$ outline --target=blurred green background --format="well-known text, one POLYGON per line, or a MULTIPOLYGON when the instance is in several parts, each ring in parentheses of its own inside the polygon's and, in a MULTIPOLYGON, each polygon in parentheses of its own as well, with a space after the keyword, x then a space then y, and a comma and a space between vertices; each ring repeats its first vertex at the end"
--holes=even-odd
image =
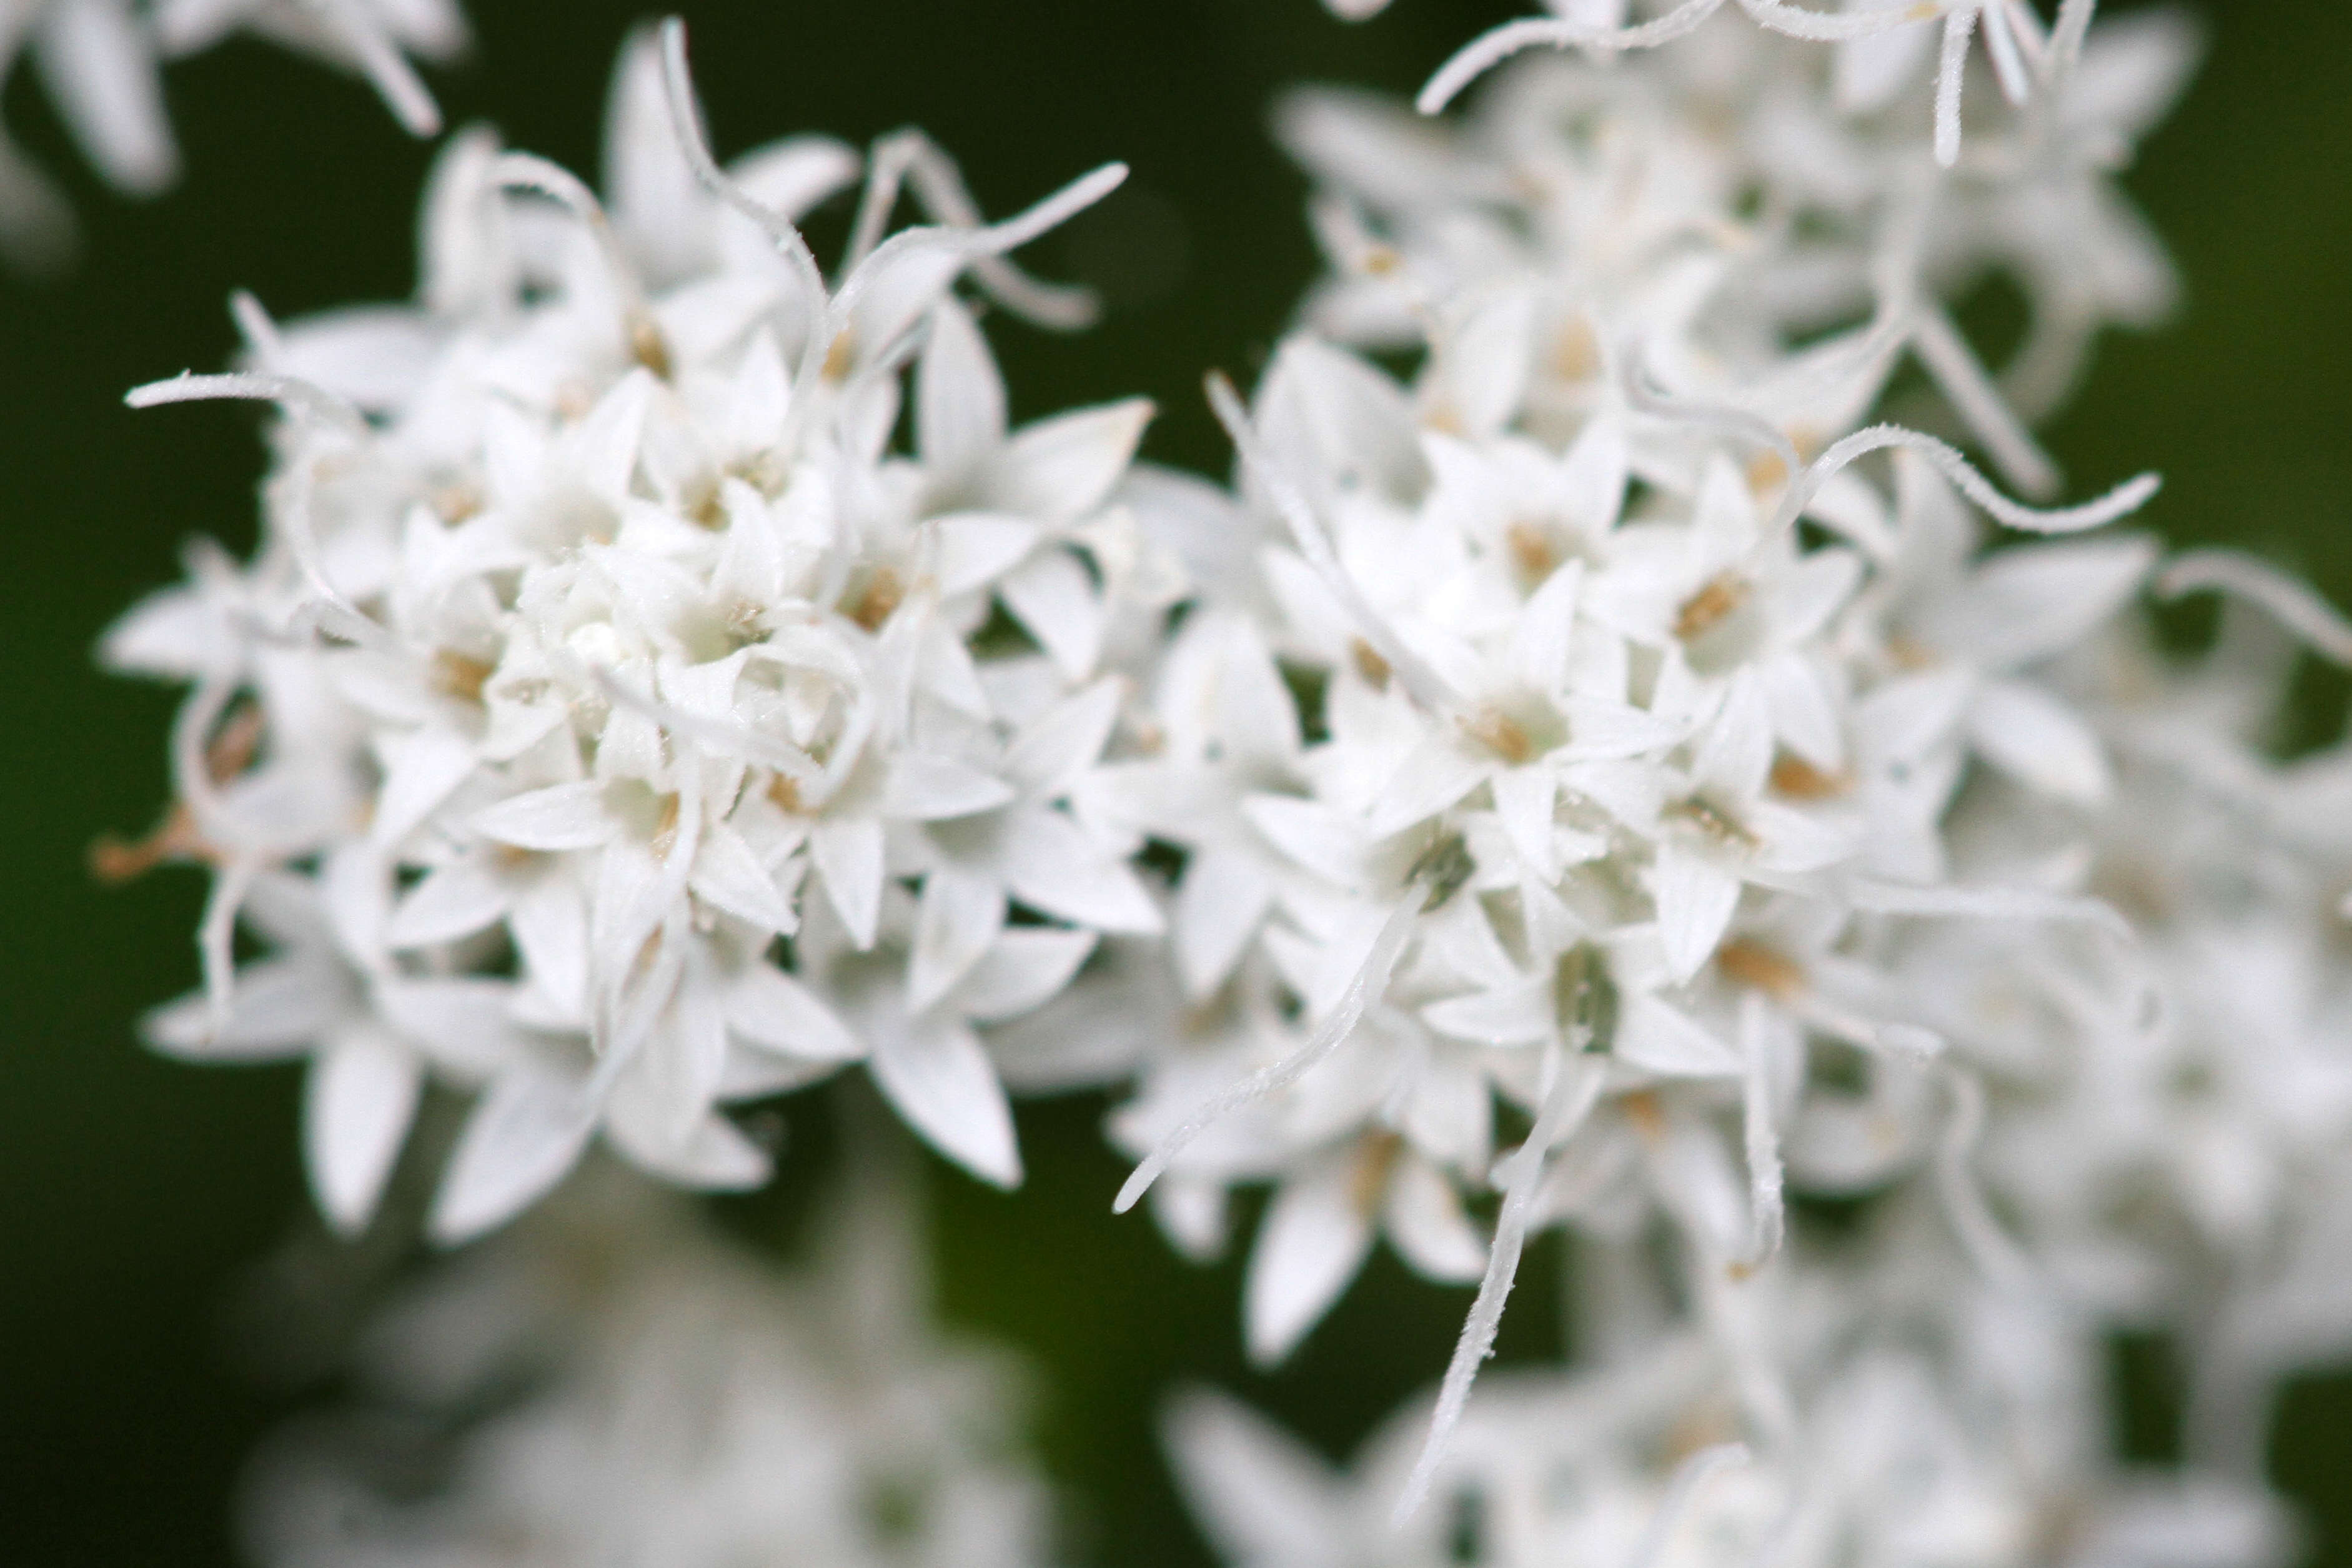
MULTIPOLYGON (((427 160, 356 85, 247 43, 173 69, 169 87, 190 175, 169 197, 136 206, 100 192, 75 164, 26 71, 7 88, 5 119, 71 186, 87 225, 85 258, 62 283, 0 282, 0 506, 16 555, 0 573, 0 1563, 228 1563, 228 1497, 253 1437, 293 1396, 257 1375, 223 1325, 254 1263, 303 1227, 291 1069, 194 1071, 145 1057, 131 1037, 137 1013, 192 984, 199 878, 183 869, 103 891, 83 868, 94 835, 145 827, 163 795, 168 693, 101 678, 89 661, 96 634, 138 595, 175 576, 179 542, 198 531, 248 544, 259 454, 250 411, 125 412, 126 386, 227 355, 226 292, 247 286, 280 315, 408 290, 413 202, 427 160)), ((1097 281, 1113 307, 1098 331, 1069 340, 1008 326, 997 336, 1021 415, 1140 390, 1161 400, 1150 456, 1217 473, 1227 460, 1196 390, 1204 366, 1255 372, 1312 268, 1296 177, 1265 135, 1265 104, 1282 84, 1322 78, 1408 90, 1471 32, 1519 8, 1502 0, 1404 0, 1370 26, 1345 27, 1304 0, 711 0, 690 7, 698 78, 723 152, 803 128, 859 139, 919 122, 958 154, 987 208, 1004 212, 1108 157, 1135 166, 1128 191, 1030 254, 1043 271, 1097 281)), ((2339 604, 2352 592, 2352 9, 2337 0, 2210 6, 2211 51, 2200 79, 2130 178, 2187 275, 2187 308, 2168 331, 2105 344, 2087 393, 2051 435, 2080 492, 2153 464, 2168 480, 2147 519, 2177 539, 2245 542, 2310 573, 2339 604)), ((1178 1264, 1145 1221, 1108 1215, 1120 1171, 1095 1135, 1100 1104, 1078 1100, 1024 1110, 1030 1189, 1008 1199, 933 1168, 944 1293, 952 1314, 1024 1345, 1044 1373, 1040 1436, 1072 1498, 1072 1559, 1123 1568, 1202 1561, 1160 1467, 1150 1425, 1158 1391, 1189 1377, 1234 1385, 1337 1453, 1439 1368, 1466 1297, 1413 1284, 1384 1262, 1280 1375, 1245 1376, 1237 1352, 1237 1273, 1178 1264)), ((434 79, 453 121, 491 119, 515 144, 593 171, 607 66, 635 8, 608 0, 474 0, 477 58, 434 79)), ((2317 1379, 2291 1397, 2275 1468, 2318 1520, 2314 1561, 2352 1566, 2352 1381, 2317 1379)), ((781 1192, 732 1208, 747 1227, 782 1227, 823 1157, 822 1111, 797 1103, 781 1192)), ((1507 1352, 1549 1350, 1545 1308, 1528 1300, 1510 1317, 1507 1352)), ((2164 1452, 2160 1373, 2126 1434, 2136 1451, 2164 1452)), ((2314 683, 2315 735, 2342 692, 2314 683)))

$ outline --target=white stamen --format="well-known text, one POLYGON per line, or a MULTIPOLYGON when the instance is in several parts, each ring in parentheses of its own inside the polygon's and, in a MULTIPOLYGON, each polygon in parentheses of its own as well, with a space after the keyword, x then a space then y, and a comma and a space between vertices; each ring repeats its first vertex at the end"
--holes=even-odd
POLYGON ((1752 990, 1742 993, 1739 1005, 1738 1034, 1743 1069, 1743 1119, 1744 1152, 1749 1172, 1755 1229, 1753 1255, 1743 1262, 1752 1269, 1777 1255, 1786 1236, 1782 1163, 1772 1101, 1765 996, 1752 990))
POLYGON ((1532 18, 1502 25, 1473 40, 1445 62, 1415 99, 1417 110, 1424 114, 1437 114, 1467 85, 1510 56, 1538 47, 1618 51, 1653 47, 1676 39, 1695 30, 1723 5, 1724 0, 1687 0, 1663 17, 1632 27, 1601 27, 1555 18, 1532 18))
POLYGON ((1504 1197, 1482 1284, 1453 1352, 1422 1451, 1393 1510, 1392 1521, 1400 1524, 1411 1517, 1424 1500, 1466 1403, 1479 1368, 1489 1354, 1515 1279, 1549 1151, 1580 1127, 1598 1099, 1607 1074, 1597 1063, 1571 1058, 1556 1063, 1536 1121, 1525 1142, 1506 1162, 1502 1172, 1504 1197))
POLYGON ((2053 894, 2032 889, 2002 887, 1916 886, 1863 879, 1845 883, 1844 897, 1855 909, 1883 913, 1990 920, 2004 921, 2056 921, 2091 924, 2128 941, 2133 935, 2130 924, 2110 906, 2100 900, 2053 894))
POLYGON ((1327 1058, 1349 1037, 1370 1003, 1383 992, 1412 933, 1413 922, 1427 900, 1429 889, 1417 879, 1385 920, 1364 959, 1329 1012, 1304 1046, 1286 1058, 1238 1081, 1207 1101, 1164 1138, 1129 1176, 1114 1200, 1113 1213, 1124 1214, 1140 1199, 1178 1154, 1205 1129, 1234 1111, 1294 1084, 1327 1058))
POLYGON ((1961 138, 1960 108, 1968 46, 1979 12, 1973 5, 1948 14, 1943 30, 1934 107, 1934 156, 1938 164, 1948 169, 1958 162, 1961 138))
POLYGON ((444 124, 436 100, 382 26, 352 0, 302 0, 304 4, 345 41, 363 74, 401 124, 411 134, 421 139, 438 135, 444 124))
POLYGON ((2096 500, 2068 508, 2039 509, 2024 506, 2000 494, 1952 447, 1929 436, 1890 425, 1871 426, 1835 443, 1811 465, 1785 496, 1772 531, 1776 535, 1792 525, 1824 481, 1864 455, 1890 447, 1906 447, 1926 455, 1974 504, 2005 525, 2021 531, 2049 534, 2081 531, 2110 522, 2138 509, 2160 489, 2161 480, 2155 473, 2144 473, 2118 485, 2096 500))
POLYGON ((1996 1220, 1973 1170, 1972 1158, 1983 1124, 1985 1110, 1982 1086, 1974 1075, 1947 1064, 1944 1075, 1953 1105, 1935 1162, 1937 1190, 1956 1234, 1971 1260, 1987 1279, 2005 1290, 2040 1294, 2040 1283, 2032 1265, 1996 1220))
POLYGON ((2011 484, 2036 500, 2057 493, 2062 480, 2056 466, 2011 410, 1947 312, 1938 306, 1922 310, 1913 328, 1913 342, 1923 363, 2011 484))
POLYGON ((2218 547, 2184 552, 2162 571, 2154 584, 2157 595, 2168 600, 2203 590, 2230 594, 2258 606, 2315 653, 2337 665, 2352 668, 2352 622, 2310 586, 2243 552, 2218 547))

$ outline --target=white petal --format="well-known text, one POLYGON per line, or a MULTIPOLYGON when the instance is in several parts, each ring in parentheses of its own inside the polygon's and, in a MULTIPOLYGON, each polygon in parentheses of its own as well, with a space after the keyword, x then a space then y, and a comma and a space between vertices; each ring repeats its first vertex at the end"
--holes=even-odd
POLYGON ((904 1027, 881 1030, 868 1066, 877 1082, 901 1116, 937 1150, 992 1185, 1009 1189, 1021 1184, 1022 1173, 1008 1101, 992 1067, 975 1036, 968 1028, 933 1019, 910 1019, 904 1027))
POLYGON ((951 1005, 958 1014, 981 1023, 1001 1022, 1032 1011, 1062 991, 1097 946, 1095 932, 1034 927, 1006 929, 955 989, 951 1005))
POLYGON ((883 835, 879 824, 865 817, 821 822, 811 835, 811 858, 824 882, 829 901, 859 950, 870 948, 875 939, 884 876, 883 835))
POLYGON ((1068 816, 1053 810, 1025 809, 1014 813, 1005 826, 1003 876, 1014 897, 1042 911, 1102 931, 1152 935, 1163 929, 1159 909, 1123 861, 1098 847, 1068 816))
POLYGON ((719 909, 768 932, 790 932, 797 928, 797 916, 771 875, 737 830, 724 822, 707 826, 698 845, 688 885, 694 893, 719 909))
POLYGON ((1693 775, 1700 784, 1719 792, 1727 804, 1747 802, 1761 792, 1771 767, 1772 730, 1761 684, 1751 670, 1742 668, 1727 688, 1721 708, 1701 741, 1693 765, 1693 775))
POLYGON ((796 979, 763 962, 746 965, 728 991, 725 1005, 727 1024, 739 1037, 763 1048, 800 1059, 835 1062, 856 1060, 866 1055, 866 1046, 831 1009, 796 979))
POLYGON ((1846 858, 1854 852, 1858 843, 1853 831, 1813 812, 1761 801, 1748 808, 1747 825, 1764 843, 1753 864, 1760 870, 1787 873, 1816 870, 1846 858))
POLYGON ((1244 1286, 1245 1329, 1249 1357, 1260 1366, 1272 1366, 1284 1360, 1353 1279, 1370 1250, 1373 1229, 1354 1196, 1353 1162, 1332 1159, 1286 1183, 1273 1201, 1253 1248, 1244 1286))
POLYGON ((1558 755, 1563 761, 1612 760, 1638 755, 1673 745, 1684 733, 1683 727, 1633 706, 1605 698, 1571 697, 1562 705, 1570 724, 1570 741, 1558 755))
POLYGON ((1654 1073, 1672 1077, 1728 1078, 1739 1075, 1742 1063, 1732 1048, 1680 1010, 1652 995, 1634 995, 1622 1003, 1612 1045, 1612 1054, 1628 1064, 1654 1073))
POLYGON ((398 843, 444 801, 472 771, 478 759, 472 743, 449 731, 429 728, 416 731, 394 749, 377 800, 375 815, 369 827, 373 842, 388 847, 398 843))
POLYGON ((1557 879, 1560 869, 1553 835, 1557 780, 1548 768, 1538 765, 1503 770, 1490 781, 1498 819, 1513 850, 1538 879, 1548 883, 1557 879))
POLYGON ((1450 732, 1432 733, 1412 751, 1381 788, 1364 831, 1372 837, 1384 837, 1444 810, 1475 789, 1494 770, 1491 761, 1474 753, 1469 744, 1450 732))
POLYGON ((1103 613, 1091 579, 1073 554, 1060 548, 1039 552, 999 581, 996 590, 1011 614, 1047 653, 1066 679, 1080 681, 1092 673, 1102 642, 1103 613))
POLYGON ((1982 683, 1968 710, 1967 721, 1972 741, 1988 761, 2024 784, 2062 799, 2094 805, 2104 799, 2111 780, 2098 736, 2071 709, 2037 686, 2023 681, 1994 679, 1982 683))
POLYGON ((917 378, 916 426, 918 447, 927 471, 953 480, 968 473, 1003 442, 1006 427, 1006 399, 1003 380, 983 339, 968 312, 950 297, 932 306, 929 328, 917 378))
POLYGON ((210 998, 198 991, 148 1013, 140 1025, 142 1038, 155 1049, 182 1059, 209 1062, 260 1062, 302 1055, 352 1011, 357 1000, 352 982, 341 965, 303 959, 277 959, 251 964, 237 973, 226 1023, 215 1031, 210 998))
POLYGON ((908 1007, 916 1012, 927 1010, 969 973, 1003 930, 1007 905, 1003 887, 992 879, 974 876, 950 867, 941 867, 926 876, 918 907, 915 936, 908 971, 908 1007))
POLYGON ((1148 399, 1137 398, 1066 414, 1025 426, 1013 436, 999 463, 991 489, 992 500, 1002 508, 1051 522, 1069 522, 1101 505, 1124 473, 1155 407, 1148 399))
POLYGON ((950 597, 988 585, 1027 556, 1043 536, 1039 524, 1022 518, 988 513, 968 512, 938 517, 929 524, 935 537, 934 570, 941 596, 950 597))
POLYGON ((1519 680, 1537 692, 1549 697, 1560 690, 1566 679, 1569 653, 1576 623, 1576 609, 1582 584, 1584 566, 1581 559, 1570 559, 1549 575, 1522 608, 1512 633, 1511 656, 1513 668, 1519 680))
POLYGON ((2157 560, 2157 545, 2145 536, 2120 535, 2018 546, 1998 552, 1975 571, 1963 592, 1946 602, 1944 612, 1921 628, 1935 645, 1985 669, 2015 668, 2070 647, 2112 615, 2137 589, 2157 560))
POLYGON ((469 1081, 478 1081, 508 1067, 522 1047, 521 1037, 508 1021, 514 989, 510 983, 488 978, 451 976, 428 978, 383 978, 372 987, 375 1005, 384 1022, 435 1063, 469 1081))
POLYGON ((1558 1029, 1558 1006, 1554 976, 1547 973, 1500 988, 1477 991, 1428 1004, 1421 1013, 1431 1027, 1449 1037, 1472 1043, 1502 1047, 1528 1044, 1554 1037, 1558 1029))
POLYGON ((1425 1160, 1409 1154, 1400 1160, 1391 1177, 1384 1215, 1388 1237, 1407 1263, 1424 1278, 1449 1282, 1475 1281, 1485 1273, 1487 1251, 1468 1217, 1453 1185, 1425 1160))
POLYGON ((625 43, 608 91, 603 187, 615 227, 625 235, 635 256, 658 282, 676 280, 706 264, 711 205, 695 182, 669 125, 657 36, 649 28, 639 28, 625 43))
POLYGON ((467 1121, 436 1198, 428 1229, 436 1241, 448 1247, 468 1240, 504 1223, 554 1185, 575 1163, 593 1126, 593 1113, 580 1083, 546 1072, 524 1068, 502 1076, 480 1099, 467 1121))
POLYGON ((422 1075, 415 1055, 379 1029, 356 1028, 314 1059, 306 1080, 303 1116, 303 1146, 312 1188, 323 1213, 339 1234, 353 1237, 367 1227, 412 1119, 422 1088, 422 1075))
POLYGON ((1514 415, 1524 391, 1537 334, 1532 327, 1536 300, 1531 292, 1521 289, 1507 292, 1482 305, 1444 344, 1438 359, 1456 419, 1474 438, 1490 437, 1514 415))
POLYGON ((199 588, 183 584, 160 590, 139 602, 107 629, 99 647, 101 665, 113 671, 177 679, 191 679, 212 667, 226 664, 233 670, 239 662, 238 636, 226 616, 226 607, 199 588))
POLYGON ((1216 1179, 1190 1179, 1171 1173, 1153 1186, 1147 1201, 1153 1217, 1176 1250, 1190 1262, 1203 1264, 1216 1261, 1223 1253, 1227 1230, 1226 1190, 1216 1179))
POLYGON ((1119 682, 1107 678, 1054 705, 1025 724, 1006 755, 1005 767, 1036 798, 1049 800, 1066 794, 1080 773, 1097 763, 1117 721, 1120 696, 1119 682))
POLYGON ((1170 1410, 1167 1444, 1187 1502, 1221 1558, 1242 1568, 1333 1568, 1349 1561, 1358 1508, 1353 1493, 1320 1456, 1238 1402, 1222 1394, 1195 1391, 1181 1394, 1170 1410))
POLYGON ((1273 847, 1301 865, 1343 886, 1356 885, 1365 878, 1370 837, 1360 822, 1318 802, 1289 796, 1255 794, 1243 800, 1243 815, 1273 847))
POLYGON ((1822 673, 1811 660, 1791 652, 1769 660, 1759 670, 1774 733, 1790 751, 1824 772, 1834 773, 1843 766, 1844 755, 1839 706, 1822 673))
POLYGON ((1934 45, 1936 31, 1928 22, 1917 22, 1890 27, 1834 45, 1834 81, 1837 106, 1849 111, 1864 112, 1885 107, 1920 75, 1934 45))
POLYGON ((557 785, 513 796, 474 815, 472 827, 488 838, 520 847, 551 852, 592 847, 605 842, 614 833, 613 824, 604 807, 603 785, 593 780, 557 785))
POLYGON ((1657 849, 1654 891, 1660 931, 1670 973, 1677 983, 1689 980, 1712 955, 1733 914, 1740 892, 1740 879, 1708 858, 1673 844, 1663 844, 1657 849))
POLYGON ((1622 505, 1629 468, 1628 449, 1622 419, 1604 412, 1591 418, 1561 460, 1562 506, 1570 521, 1588 534, 1600 534, 1614 527, 1622 505))
POLYGON ((1013 786, 1001 778, 957 760, 935 754, 909 752, 894 755, 879 808, 884 815, 899 820, 929 821, 971 815, 1004 805, 1016 797, 1013 786))
POLYGON ((1274 898, 1274 884, 1255 856, 1212 846, 1195 852, 1188 860, 1176 892, 1172 952, 1187 995, 1197 1000, 1220 986, 1253 938, 1274 898))
POLYGON ((1317 1453, 1234 1400, 1218 1394, 1196 1391, 1181 1395, 1170 1412, 1167 1444, 1187 1502, 1222 1559, 1241 1568, 1333 1568, 1349 1561, 1360 1507, 1352 1490, 1317 1453))
POLYGON ((652 1099, 616 1090, 606 1118, 607 1133, 614 1146, 637 1166, 675 1184, 708 1191, 744 1191, 762 1185, 772 1173, 769 1156, 724 1117, 712 1111, 700 1114, 683 1131, 663 1127, 652 1099))
MULTIPOLYGON (((662 1005, 643 1042, 619 1076, 613 1093, 616 1104, 626 1092, 640 1129, 665 1143, 685 1139, 712 1110, 730 1048, 719 980, 706 947, 697 944, 683 950, 671 965, 656 964, 635 992, 647 1006, 662 1005)), ((625 1040, 633 1033, 628 1021, 614 1031, 625 1040)), ((607 1121, 620 1113, 607 1107, 607 1121)))
POLYGON ((488 870, 483 857, 459 861, 432 871, 400 901, 385 931, 388 946, 397 949, 450 941, 481 930, 500 919, 507 911, 511 893, 506 880, 488 870))
POLYGON ((171 184, 178 173, 178 160, 164 111, 155 59, 145 31, 126 0, 74 0, 70 4, 47 5, 38 12, 37 60, 56 104, 89 156, 118 188, 136 194, 151 194, 171 184))
POLYGON ((572 1014, 584 1012, 588 982, 589 949, 586 899, 577 882, 566 874, 548 874, 540 877, 517 896, 508 917, 509 931, 520 953, 526 976, 536 990, 572 1014))

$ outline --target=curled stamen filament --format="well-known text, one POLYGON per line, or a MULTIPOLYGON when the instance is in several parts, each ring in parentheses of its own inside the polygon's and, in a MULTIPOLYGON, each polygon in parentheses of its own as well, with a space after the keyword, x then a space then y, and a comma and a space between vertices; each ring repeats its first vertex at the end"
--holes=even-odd
POLYGON ((2032 1265, 1996 1220, 1972 1167, 1972 1159, 1984 1125, 1985 1109, 1982 1086, 1973 1075, 1947 1065, 1944 1078, 1952 1100, 1951 1113, 1935 1159, 1937 1190, 1961 1245, 1979 1271, 1994 1285, 2016 1292, 2034 1291, 2040 1282, 2032 1265))
MULTIPOLYGON (((125 395, 125 403, 134 410, 194 401, 249 400, 277 403, 294 417, 362 440, 372 434, 364 417, 345 400, 310 382, 284 374, 246 374, 200 375, 184 373, 181 376, 136 387, 125 395)), ((312 472, 310 461, 299 461, 290 469, 291 499, 285 510, 284 535, 299 573, 321 606, 333 613, 336 631, 356 642, 380 650, 396 650, 382 626, 351 602, 324 574, 311 519, 312 472)))
POLYGON ((1580 1125, 1598 1100, 1605 1072, 1592 1062, 1572 1058, 1549 1064, 1553 1071, 1534 1126, 1522 1146, 1510 1156, 1503 1172, 1504 1200, 1482 1283, 1450 1359, 1424 1445, 1391 1516, 1400 1523, 1414 1513, 1424 1500, 1465 1408, 1479 1367, 1490 1353, 1523 1250, 1549 1152, 1580 1125))
POLYGON ((1139 1200, 1187 1145, 1203 1131, 1230 1113, 1293 1085, 1333 1053, 1351 1032, 1370 1002, 1383 994, 1431 890, 1418 879, 1384 921, 1363 961, 1328 1014, 1304 1045, 1291 1054, 1233 1084, 1207 1101, 1164 1138, 1128 1178, 1114 1201, 1114 1214, 1124 1214, 1139 1200))
POLYGON ((2149 471, 2122 482, 2096 500, 2068 508, 2041 509, 2025 506, 2001 494, 1954 447, 1923 433, 1885 424, 1867 427, 1833 444, 1804 470, 1784 497, 1769 535, 1783 536, 1828 479, 1860 458, 1876 450, 1898 447, 1918 451, 1935 464, 1969 500, 2004 525, 2021 531, 2049 534, 2077 532, 2099 526, 2137 510, 2160 489, 2160 477, 2149 471))
POLYGON ((2208 548, 2182 552, 2159 574, 2154 586, 2158 596, 2168 600, 2203 590, 2232 595, 2260 607, 2313 651, 2340 666, 2352 667, 2352 623, 2312 588, 2245 552, 2230 549, 2208 548))

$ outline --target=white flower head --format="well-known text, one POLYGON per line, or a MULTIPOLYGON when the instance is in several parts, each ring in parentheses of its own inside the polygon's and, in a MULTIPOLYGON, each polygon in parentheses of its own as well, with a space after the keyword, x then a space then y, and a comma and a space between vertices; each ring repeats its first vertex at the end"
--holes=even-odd
MULTIPOLYGON (((946 156, 911 134, 877 146, 843 275, 824 279, 792 219, 856 176, 861 160, 834 141, 796 137, 719 169, 704 149, 677 30, 625 49, 614 95, 610 207, 567 173, 468 132, 445 153, 426 200, 419 300, 279 325, 241 299, 249 372, 142 388, 135 404, 226 395, 280 402, 263 551, 243 569, 209 555, 193 585, 155 598, 112 634, 115 662, 198 683, 184 722, 180 784, 195 822, 170 846, 220 868, 207 928, 211 1029, 242 1029, 228 933, 256 877, 362 845, 399 888, 368 959, 373 973, 496 985, 496 1049, 443 1075, 482 1092, 444 1186, 435 1229, 453 1240, 498 1224, 558 1178, 597 1131, 646 1169, 703 1187, 758 1183, 768 1159, 715 1109, 868 1059, 883 1091, 947 1154, 993 1183, 1019 1180, 1009 1113, 981 1030, 1051 997, 1106 933, 1155 933, 1161 914, 1127 863, 1140 840, 1082 806, 1104 757, 1133 743, 1126 673, 1184 580, 1149 521, 1155 493, 1126 479, 1150 405, 1134 399, 1009 428, 1005 393, 959 280, 1008 310, 1062 326, 1086 319, 1084 296, 1021 274, 1004 254, 1108 192, 1124 170, 1100 169, 1010 223, 982 226, 946 156), (237 798, 294 757, 311 758, 323 812, 247 811, 237 798), (236 701, 252 734, 219 784, 202 759, 236 701), (940 221, 885 235, 903 186, 940 221), (911 367, 912 449, 890 445, 911 367)), ((368 1135, 396 1144, 404 1112, 383 1105, 368 1135)), ((169 1037, 196 1053, 194 1013, 180 1013, 169 1037)))

